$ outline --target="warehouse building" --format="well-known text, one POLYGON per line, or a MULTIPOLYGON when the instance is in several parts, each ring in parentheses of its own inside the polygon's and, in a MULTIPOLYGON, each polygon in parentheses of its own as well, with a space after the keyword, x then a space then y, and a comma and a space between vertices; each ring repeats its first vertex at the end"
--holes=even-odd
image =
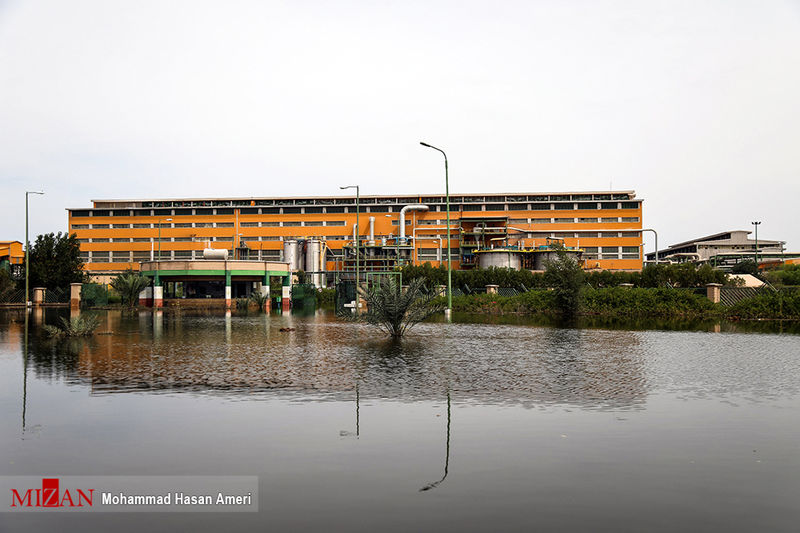
MULTIPOLYGON (((204 249, 226 249, 234 260, 287 261, 294 268, 316 273, 318 286, 326 272, 354 269, 358 242, 360 268, 367 271, 384 269, 403 264, 444 264, 447 258, 446 197, 439 195, 381 196, 346 196, 273 198, 139 199, 93 200, 90 208, 68 208, 69 231, 78 237, 86 270, 97 279, 129 269, 138 269, 141 262, 157 260, 183 260, 202 259, 204 249)), ((633 191, 487 194, 451 194, 451 252, 454 269, 466 269, 480 266, 481 251, 500 249, 530 252, 557 240, 568 247, 579 251, 586 268, 640 270, 642 265, 642 202, 633 191)))

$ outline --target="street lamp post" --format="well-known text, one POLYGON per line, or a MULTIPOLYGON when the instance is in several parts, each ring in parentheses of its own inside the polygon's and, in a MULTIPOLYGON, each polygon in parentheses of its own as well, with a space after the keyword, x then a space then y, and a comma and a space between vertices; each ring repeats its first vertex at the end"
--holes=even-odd
POLYGON ((448 160, 446 153, 441 149, 424 142, 419 142, 422 146, 430 148, 440 152, 444 156, 445 170, 446 200, 447 224, 447 248, 448 278, 447 293, 448 305, 445 314, 448 319, 450 318, 452 310, 452 274, 451 251, 450 218, 449 184, 448 160))
POLYGON ((26 307, 31 305, 29 298, 29 268, 30 258, 29 251, 30 246, 29 239, 28 206, 28 198, 30 194, 35 194, 42 195, 45 193, 41 191, 25 191, 25 198, 25 255, 24 259, 25 263, 25 297, 26 307))
POLYGON ((354 312, 358 312, 360 307, 359 286, 360 279, 359 272, 359 257, 360 225, 360 185, 352 185, 350 186, 340 186, 340 190, 352 189, 353 187, 356 191, 356 226, 355 239, 356 267, 356 292, 355 290, 356 306, 354 312))
POLYGON ((754 221, 750 223, 755 227, 755 259, 756 267, 758 264, 758 227, 761 223, 761 221, 754 221))

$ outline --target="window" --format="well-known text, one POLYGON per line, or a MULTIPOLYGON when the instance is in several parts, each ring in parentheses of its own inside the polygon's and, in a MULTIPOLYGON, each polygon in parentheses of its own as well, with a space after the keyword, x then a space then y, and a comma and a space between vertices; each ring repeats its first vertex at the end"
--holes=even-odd
POLYGON ((92 229, 107 229, 110 227, 109 224, 92 224, 92 229))
POLYGON ((603 217, 602 219, 601 217, 601 222, 606 223, 614 223, 618 222, 618 217, 603 217))
POLYGON ((527 204, 508 204, 508 209, 511 210, 527 210, 528 208, 527 204))
POLYGON ((114 238, 113 237, 112 242, 130 242, 130 238, 114 238))
POLYGON ((280 226, 280 222, 276 221, 265 221, 267 222, 262 222, 261 225, 263 227, 276 227, 280 226))
POLYGON ((618 232, 602 232, 601 235, 601 237, 606 238, 613 238, 618 237, 618 232))
POLYGON ((126 224, 113 224, 112 227, 116 229, 129 228, 130 226, 130 224, 126 224))
POLYGON ((343 213, 345 212, 345 208, 343 207, 326 207, 325 210, 326 213, 343 213))
POLYGON ((260 253, 262 260, 280 260, 280 250, 261 250, 260 253))
POLYGON ((596 218, 578 218, 578 222, 581 223, 595 223, 599 220, 596 218))
POLYGON ((110 252, 104 251, 92 251, 91 254, 91 262, 97 263, 98 262, 109 262, 110 252))
POLYGON ((283 224, 284 227, 289 227, 300 226, 302 225, 300 221, 285 221, 283 224))
POLYGON ((81 261, 84 263, 86 263, 90 261, 89 256, 89 252, 80 252, 79 256, 81 261))
POLYGON ((135 242, 151 242, 151 238, 147 237, 136 238, 136 237, 132 239, 134 243, 135 242))
POLYGON ((230 208, 220 208, 216 209, 216 214, 219 215, 232 215, 234 214, 234 210, 230 208))
POLYGON ((219 222, 215 224, 217 228, 231 228, 235 225, 233 223, 223 222, 219 222))
POLYGON ((551 223, 551 219, 549 218, 533 218, 532 220, 531 218, 531 223, 536 224, 540 224, 551 223))
POLYGON ((597 203, 595 202, 580 202, 582 203, 578 203, 578 209, 585 210, 596 210, 597 208, 597 203))
POLYGON ((259 222, 241 222, 240 225, 242 227, 259 227, 259 222))
POLYGON ((132 225, 134 229, 135 228, 140 228, 138 229, 147 228, 151 228, 151 224, 146 224, 136 223, 132 225))
POLYGON ((259 214, 259 209, 257 208, 244 208, 240 209, 240 214, 259 214))
POLYGON ((575 219, 571 218, 555 218, 555 223, 573 223, 575 219))
POLYGON ((621 205, 621 209, 638 209, 640 203, 636 202, 622 202, 621 205))
POLYGON ((557 210, 573 210, 574 208, 574 204, 570 203, 555 203, 554 205, 554 209, 557 210))
POLYGON ((75 210, 77 211, 72 211, 71 214, 74 217, 86 217, 90 216, 89 211, 87 210, 75 210))
POLYGON ((148 251, 134 251, 133 254, 133 261, 139 262, 142 261, 149 261, 150 259, 150 252, 148 251))
POLYGON ((191 259, 192 257, 192 250, 176 250, 172 253, 174 253, 174 258, 177 259, 191 259))
POLYGON ((638 223, 639 221, 639 217, 622 217, 621 220, 623 222, 627 222, 638 223))
POLYGON ((486 211, 503 211, 506 209, 505 208, 504 204, 487 204, 485 208, 486 211))
POLYGON ((175 223, 173 226, 173 227, 178 228, 188 228, 192 227, 192 224, 190 223, 175 223))
POLYGON ((619 205, 615 202, 604 202, 600 205, 602 209, 618 209, 617 205, 619 205))
POLYGON ((214 240, 220 242, 231 242, 233 241, 233 237, 215 237, 214 240))
POLYGON ((110 254, 110 262, 130 262, 130 252, 126 251, 116 251, 110 254))
POLYGON ((324 211, 322 207, 305 207, 303 211, 307 214, 320 214, 324 211))
POLYGON ((574 233, 570 232, 555 232, 553 235, 558 238, 570 238, 574 237, 574 233))
POLYGON ((108 238, 92 238, 92 242, 94 243, 103 242, 110 242, 110 239, 108 238))
POLYGON ((72 224, 71 227, 71 229, 75 230, 82 229, 89 229, 89 224, 72 224))
POLYGON ((577 237, 580 238, 596 238, 598 237, 598 233, 594 232, 579 232, 581 233, 577 233, 577 237))
POLYGON ((202 228, 210 227, 214 226, 210 223, 205 223, 197 222, 199 223, 195 223, 195 228, 202 228))
POLYGON ((190 237, 174 237, 173 241, 176 242, 192 242, 194 238, 190 237))
POLYGON ((286 214, 300 214, 301 212, 301 208, 297 207, 284 207, 283 209, 283 213, 286 214))
POLYGON ((622 246, 622 259, 639 259, 639 246, 622 246))
MULTIPOLYGON (((399 221, 397 220, 392 220, 392 225, 399 225, 399 221)), ((411 225, 411 220, 407 219, 405 221, 405 225, 411 225)), ((331 225, 330 221, 327 225, 331 225)))
POLYGON ((533 203, 535 204, 531 204, 531 210, 550 210, 550 204, 544 203, 533 203))
POLYGON ((323 226, 323 222, 321 221, 306 221, 305 224, 305 226, 323 226))
POLYGON ((621 235, 623 237, 639 237, 640 233, 638 232, 622 232, 621 235))
POLYGON ((466 204, 462 206, 463 211, 481 211, 482 209, 482 205, 480 204, 466 204))
POLYGON ((528 223, 528 219, 526 218, 522 218, 524 219, 510 219, 509 222, 511 224, 526 224, 528 223))
POLYGON ((280 240, 280 237, 278 236, 262 236, 261 239, 263 241, 275 241, 280 240))

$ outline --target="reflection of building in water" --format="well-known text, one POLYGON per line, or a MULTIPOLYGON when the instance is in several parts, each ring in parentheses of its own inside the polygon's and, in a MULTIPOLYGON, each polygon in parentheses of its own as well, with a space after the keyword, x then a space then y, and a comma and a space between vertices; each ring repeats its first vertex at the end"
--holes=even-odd
POLYGON ((155 314, 149 311, 133 317, 111 313, 102 329, 115 332, 82 342, 72 361, 67 355, 62 362, 74 378, 90 383, 94 393, 140 390, 166 390, 247 394, 276 391, 293 391, 335 399, 351 399, 357 381, 362 399, 383 398, 404 401, 438 401, 449 389, 454 402, 503 403, 523 404, 530 407, 543 404, 568 404, 580 406, 632 406, 644 400, 648 390, 638 332, 473 325, 458 325, 458 334, 442 337, 440 324, 421 324, 412 336, 397 344, 370 337, 373 331, 360 325, 340 322, 332 317, 302 317, 231 314, 230 318, 213 312, 155 314), (289 325, 294 331, 279 331, 289 325))

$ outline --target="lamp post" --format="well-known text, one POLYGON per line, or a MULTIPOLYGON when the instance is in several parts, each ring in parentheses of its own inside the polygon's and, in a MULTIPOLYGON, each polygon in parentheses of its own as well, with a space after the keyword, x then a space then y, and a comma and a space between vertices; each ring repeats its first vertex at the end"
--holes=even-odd
POLYGON ((356 189, 356 226, 355 239, 356 265, 356 292, 355 296, 356 300, 356 306, 354 310, 357 313, 360 307, 360 298, 358 293, 359 289, 359 283, 360 279, 359 272, 359 262, 360 220, 360 185, 351 185, 349 186, 340 186, 340 190, 352 189, 356 189))
POLYGON ((447 251, 448 273, 448 278, 447 293, 448 305, 445 314, 447 319, 450 319, 452 310, 452 275, 451 252, 450 218, 449 185, 448 164, 448 160, 445 152, 441 149, 424 142, 419 142, 422 146, 430 148, 440 152, 444 156, 445 170, 446 201, 447 223, 447 251))
POLYGON ((25 191, 25 256, 24 258, 25 262, 25 297, 26 307, 31 305, 29 298, 29 268, 30 258, 29 254, 30 250, 29 236, 28 209, 28 198, 30 194, 35 194, 42 195, 45 193, 41 191, 25 191))
POLYGON ((758 227, 761 223, 761 221, 754 221, 750 223, 755 227, 755 258, 756 268, 758 264, 758 227))
MULTIPOLYGON (((653 232, 655 237, 655 263, 658 264, 658 238, 656 230, 652 229, 642 229, 641 232, 647 232, 645 231, 653 232)), ((642 254, 644 257, 644 251, 642 248, 642 254)))
MULTIPOLYGON (((172 222, 172 218, 168 218, 164 219, 158 219, 158 255, 157 257, 159 263, 161 259, 161 225, 162 221, 172 222)), ((159 276, 160 264, 157 264, 157 267, 155 277, 155 285, 160 287, 160 278, 159 276)))

